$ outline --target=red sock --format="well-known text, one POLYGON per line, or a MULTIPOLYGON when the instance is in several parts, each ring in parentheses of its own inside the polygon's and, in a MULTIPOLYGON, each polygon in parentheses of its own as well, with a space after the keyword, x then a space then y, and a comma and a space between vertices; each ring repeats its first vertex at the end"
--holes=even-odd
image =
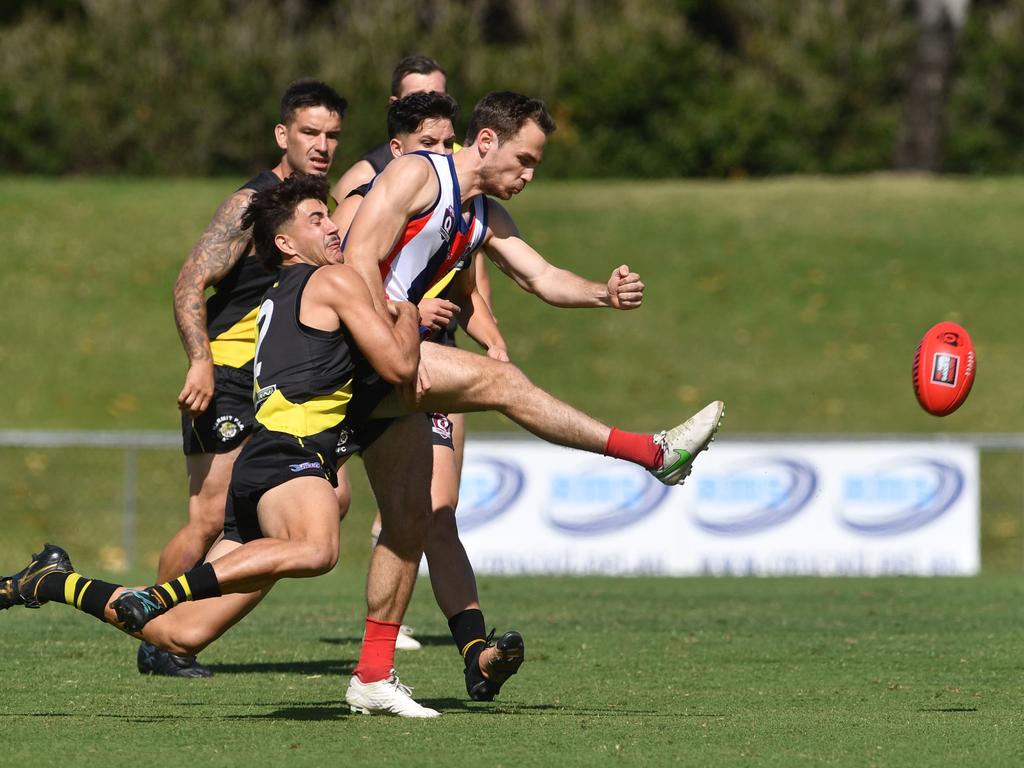
POLYGON ((394 666, 395 644, 401 624, 397 623, 378 621, 367 617, 360 658, 354 672, 361 682, 366 683, 384 680, 389 676, 394 666))
POLYGON ((626 460, 640 465, 648 469, 653 469, 659 467, 662 461, 662 449, 653 440, 653 435, 626 432, 612 426, 604 454, 608 456, 626 460))

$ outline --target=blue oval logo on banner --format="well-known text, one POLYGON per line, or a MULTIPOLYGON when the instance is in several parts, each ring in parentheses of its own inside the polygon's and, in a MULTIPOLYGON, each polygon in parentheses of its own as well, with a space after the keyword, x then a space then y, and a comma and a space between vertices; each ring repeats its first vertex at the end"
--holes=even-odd
POLYGON ((898 535, 923 527, 948 511, 961 495, 965 482, 963 472, 953 464, 935 459, 919 458, 885 465, 863 474, 850 473, 844 480, 842 503, 839 514, 840 522, 849 529, 866 536, 883 536, 898 535))
POLYGON ((549 525, 560 531, 576 535, 598 535, 625 528, 650 515, 663 501, 669 489, 644 470, 628 465, 616 465, 601 461, 586 465, 571 473, 555 473, 552 478, 545 518, 549 525))
POLYGON ((694 523, 704 531, 721 536, 741 536, 756 533, 784 523, 800 512, 808 503, 818 487, 817 473, 808 462, 799 459, 774 457, 739 462, 716 474, 705 472, 697 476, 697 501, 693 515, 694 523))
POLYGON ((525 477, 521 468, 516 464, 500 459, 485 457, 467 458, 460 481, 458 516, 458 526, 463 533, 486 524, 508 511, 522 493, 525 477))

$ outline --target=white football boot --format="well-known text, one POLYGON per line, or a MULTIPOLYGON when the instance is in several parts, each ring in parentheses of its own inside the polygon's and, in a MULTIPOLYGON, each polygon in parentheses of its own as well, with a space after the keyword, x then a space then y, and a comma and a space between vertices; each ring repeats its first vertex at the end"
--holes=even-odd
POLYGON ((422 648, 422 644, 412 636, 415 632, 412 628, 402 624, 397 635, 395 646, 396 650, 403 650, 405 651, 418 650, 422 648))
POLYGON ((411 698, 411 688, 401 683, 393 668, 389 677, 384 680, 367 683, 362 683, 356 675, 352 675, 346 694, 346 700, 352 712, 371 715, 376 714, 415 718, 431 718, 440 716, 441 712, 422 706, 411 698))
POLYGON ((682 483, 692 470, 692 465, 698 454, 706 449, 712 441, 719 426, 724 412, 724 402, 714 401, 682 424, 672 429, 654 434, 654 440, 663 450, 662 466, 650 471, 652 475, 666 485, 677 485, 682 483))

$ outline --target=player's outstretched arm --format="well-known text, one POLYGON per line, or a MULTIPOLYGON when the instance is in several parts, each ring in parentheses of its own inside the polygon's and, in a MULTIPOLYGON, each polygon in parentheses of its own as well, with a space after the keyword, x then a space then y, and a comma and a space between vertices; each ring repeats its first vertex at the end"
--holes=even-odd
POLYGON ((330 309, 347 329, 362 354, 382 378, 393 384, 409 384, 415 379, 419 363, 419 351, 420 345, 418 312, 415 306, 407 302, 389 303, 393 310, 386 319, 374 308, 369 291, 359 275, 347 265, 335 265, 318 270, 310 281, 304 293, 303 314, 308 300, 312 311, 319 305, 330 309))
POLYGON ((386 298, 379 265, 389 254, 401 237, 410 218, 428 209, 437 197, 438 181, 430 161, 418 155, 408 155, 393 160, 378 177, 358 208, 347 234, 344 252, 345 263, 355 269, 363 278, 368 287, 375 307, 380 314, 386 315, 386 298))
POLYGON ((242 228, 241 221, 253 192, 250 188, 236 192, 223 202, 180 270, 174 289, 174 314, 180 337, 190 363, 183 388, 178 397, 179 408, 197 415, 207 408, 214 391, 213 364, 207 325, 205 290, 229 273, 251 242, 251 232, 242 228))
POLYGON ((637 274, 630 271, 626 265, 619 266, 606 284, 594 282, 572 272, 553 266, 520 237, 514 222, 506 210, 493 200, 488 200, 490 223, 484 251, 494 263, 524 289, 552 305, 571 308, 604 307, 631 309, 640 306, 644 286, 637 274))

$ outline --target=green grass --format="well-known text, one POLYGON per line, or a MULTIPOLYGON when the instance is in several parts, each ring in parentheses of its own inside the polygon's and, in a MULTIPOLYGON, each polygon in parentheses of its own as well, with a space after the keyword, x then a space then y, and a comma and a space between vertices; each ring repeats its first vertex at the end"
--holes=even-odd
MULTIPOLYGON (((26 765, 46 753, 77 766, 126 764, 295 765, 351 764, 544 766, 549 765, 1019 765, 1021 640, 1024 474, 1020 454, 986 454, 983 463, 983 577, 968 579, 709 579, 487 578, 480 583, 489 621, 526 632, 529 662, 495 705, 464 703, 456 653, 425 583, 419 587, 408 617, 428 643, 424 652, 400 656, 400 670, 421 699, 447 712, 442 722, 426 723, 348 716, 341 708, 345 682, 358 653, 371 503, 361 473, 355 472, 354 508, 342 530, 342 566, 330 577, 281 584, 262 608, 203 654, 219 675, 205 683, 150 679, 134 674, 134 644, 63 606, 1 614, 4 731, 8 738, 0 765, 26 765)), ((727 400, 731 432, 1024 432, 1018 389, 1024 370, 1015 319, 1020 315, 1023 179, 939 180, 873 177, 725 183, 539 183, 511 206, 525 236, 553 261, 600 280, 622 261, 639 270, 648 284, 646 305, 635 313, 559 311, 545 306, 495 275, 496 306, 513 358, 538 382, 602 418, 627 428, 658 428, 715 396, 727 400), (909 368, 916 342, 926 328, 944 318, 964 322, 979 349, 979 376, 969 402, 941 422, 920 412, 910 391, 909 368)), ((0 369, 6 374, 1 428, 177 430, 175 399, 185 369, 170 310, 175 273, 217 204, 240 180, 41 179, 0 177, 0 204, 9 238, 0 252, 5 328, 0 337, 0 369)), ((183 458, 173 450, 140 452, 136 563, 126 574, 121 543, 121 455, 118 451, 0 449, 0 572, 13 569, 45 539, 67 545, 81 570, 118 581, 150 581, 161 545, 185 518, 183 458)), ((510 429, 498 416, 472 417, 476 430, 510 429)))
MULTIPOLYGON (((601 281, 622 261, 636 268, 648 283, 645 307, 636 312, 564 311, 548 307, 495 274, 496 309, 513 358, 539 383, 608 421, 635 428, 656 428, 716 396, 728 402, 730 432, 1024 431, 1024 413, 1015 405, 1024 364, 1015 330, 1024 268, 1019 212, 1024 204, 1024 179, 938 180, 878 176, 852 179, 789 179, 754 182, 538 183, 511 204, 524 236, 552 261, 601 281), (959 320, 970 330, 978 349, 980 374, 966 407, 941 421, 922 413, 911 394, 909 369, 917 341, 926 329, 942 319, 959 320)), ((8 223, 6 247, 0 251, 0 286, 5 297, 5 332, 0 337, 0 366, 9 379, 0 427, 176 428, 175 400, 185 368, 172 319, 171 288, 178 269, 221 198, 241 180, 40 179, 0 177, 0 206, 8 223)), ((508 429, 498 416, 475 418, 477 429, 508 429)))
POLYGON ((519 625, 528 641, 528 662, 493 705, 463 701, 458 656, 423 583, 409 615, 427 646, 420 652, 399 654, 400 671, 422 701, 444 711, 441 721, 424 722, 351 716, 342 709, 345 684, 358 654, 363 570, 349 565, 322 579, 282 584, 261 608, 203 655, 218 675, 210 681, 150 680, 133 672, 134 643, 63 605, 4 614, 4 692, 0 706, 8 738, 1 764, 25 765, 56 744, 78 766, 161 764, 312 766, 337 761, 358 765, 717 765, 840 766, 1019 765, 1024 642, 1019 631, 1024 585, 1019 578, 933 579, 733 579, 493 578, 482 580, 482 599, 494 622, 519 625))

